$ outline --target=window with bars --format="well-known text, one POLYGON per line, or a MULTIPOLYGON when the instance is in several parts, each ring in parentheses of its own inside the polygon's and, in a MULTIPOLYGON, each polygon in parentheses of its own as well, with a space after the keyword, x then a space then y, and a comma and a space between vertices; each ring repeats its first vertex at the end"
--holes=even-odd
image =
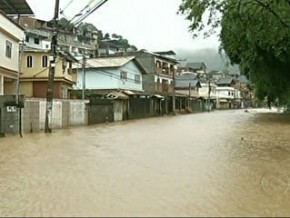
POLYGON ((12 43, 8 41, 6 41, 6 46, 5 53, 7 58, 11 58, 12 56, 12 43))
POLYGON ((48 56, 44 55, 43 57, 42 55, 42 67, 44 68, 48 67, 48 56))
POLYGON ((27 56, 27 68, 32 68, 33 64, 33 57, 31 56, 27 56))
POLYGON ((141 80, 141 79, 140 75, 135 75, 135 82, 136 84, 140 84, 141 80))

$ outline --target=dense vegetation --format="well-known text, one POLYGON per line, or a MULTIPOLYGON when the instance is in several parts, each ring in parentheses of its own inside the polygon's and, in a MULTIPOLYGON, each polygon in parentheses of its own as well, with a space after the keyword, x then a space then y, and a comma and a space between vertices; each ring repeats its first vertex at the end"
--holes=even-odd
POLYGON ((251 80, 255 85, 256 91, 256 96, 261 99, 267 98, 270 101, 278 100, 282 104, 290 104, 290 19, 290 0, 195 0, 183 0, 179 10, 191 23, 190 28, 195 35, 205 30, 206 25, 211 27, 204 33, 210 34, 217 30, 221 27, 220 37, 221 43, 221 47, 226 53, 233 64, 239 64, 241 72, 249 76, 251 80))

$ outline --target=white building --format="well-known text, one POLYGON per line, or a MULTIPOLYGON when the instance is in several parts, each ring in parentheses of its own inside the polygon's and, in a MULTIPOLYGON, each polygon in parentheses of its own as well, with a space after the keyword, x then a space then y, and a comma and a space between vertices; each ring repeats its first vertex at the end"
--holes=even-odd
POLYGON ((215 100, 217 98, 216 89, 217 87, 215 83, 211 82, 202 82, 201 84, 201 88, 199 88, 199 97, 201 97, 205 99, 209 99, 208 98, 215 100))
POLYGON ((217 108, 224 108, 222 109, 231 108, 238 108, 240 103, 241 96, 240 91, 232 87, 228 87, 227 86, 223 87, 218 87, 216 88, 217 104, 217 108))
POLYGON ((19 42, 25 39, 25 35, 23 29, 7 17, 4 13, 0 11, 0 61, 1 59, 0 66, 0 95, 9 94, 16 94, 16 82, 18 77, 19 67, 19 42))

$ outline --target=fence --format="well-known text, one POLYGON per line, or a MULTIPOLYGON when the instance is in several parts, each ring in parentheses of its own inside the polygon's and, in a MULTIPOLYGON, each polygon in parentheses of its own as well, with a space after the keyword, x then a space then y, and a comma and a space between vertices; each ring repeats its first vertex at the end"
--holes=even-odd
MULTIPOLYGON (((52 113, 50 123, 52 129, 66 128, 68 127, 75 126, 88 125, 88 114, 87 105, 90 101, 82 100, 55 99, 54 98, 53 103, 52 113)), ((46 99, 32 98, 27 98, 24 103, 23 116, 23 132, 36 132, 44 130, 45 124, 46 103, 46 99)))

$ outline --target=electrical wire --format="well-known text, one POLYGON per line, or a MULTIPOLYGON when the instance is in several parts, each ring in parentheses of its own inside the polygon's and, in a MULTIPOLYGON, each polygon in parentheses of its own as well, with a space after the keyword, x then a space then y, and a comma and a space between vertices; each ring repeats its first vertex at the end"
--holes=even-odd
MULTIPOLYGON (((45 67, 45 68, 38 72, 34 74, 33 73, 33 77, 35 77, 49 69, 49 67, 45 67)), ((55 63, 55 64, 59 63, 61 60, 60 60, 55 63)))
MULTIPOLYGON (((112 74, 113 73, 104 69, 98 69, 98 72, 96 72, 102 75, 107 76, 108 76, 108 77, 116 79, 122 82, 126 81, 126 82, 130 83, 137 84, 135 79, 129 78, 127 76, 127 79, 123 79, 119 76, 112 74)), ((147 82, 143 80, 140 80, 140 84, 147 84, 149 85, 153 83, 151 82, 147 82)), ((86 67, 95 68, 95 67, 87 63, 85 65, 86 67)), ((136 74, 129 72, 127 72, 127 75, 131 75, 136 76, 134 75, 138 75, 140 74, 136 74)), ((169 78, 167 79, 172 79, 170 78, 169 78)), ((141 77, 142 79, 142 76, 141 77)))
POLYGON ((75 21, 72 23, 76 26, 77 26, 86 18, 99 8, 109 0, 102 0, 100 1, 91 8, 87 13, 83 15, 75 21))
POLYGON ((62 11, 66 10, 72 3, 74 0, 70 0, 66 6, 62 9, 62 11))
POLYGON ((69 22, 74 24, 75 21, 73 21, 79 17, 79 16, 83 16, 83 12, 90 7, 91 4, 95 1, 97 0, 89 0, 89 2, 84 6, 86 7, 83 7, 77 14, 76 13, 70 21, 69 19, 69 22))

